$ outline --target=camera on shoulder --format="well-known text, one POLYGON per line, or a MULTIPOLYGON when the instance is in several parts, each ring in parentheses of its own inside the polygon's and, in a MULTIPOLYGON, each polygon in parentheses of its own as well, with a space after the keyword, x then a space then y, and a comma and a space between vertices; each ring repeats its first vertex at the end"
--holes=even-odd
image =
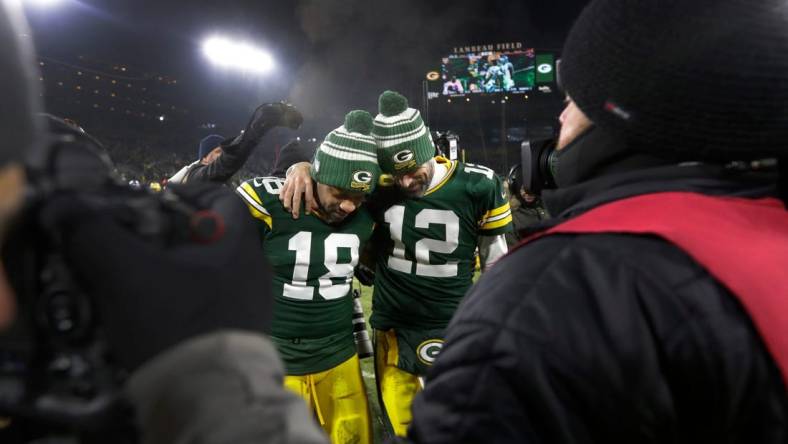
POLYGON ((156 194, 149 190, 130 188, 114 175, 111 162, 100 142, 73 123, 50 115, 42 115, 48 138, 46 154, 41 165, 28 168, 29 181, 22 212, 12 225, 2 252, 11 285, 17 297, 17 314, 14 324, 0 335, 0 417, 10 418, 9 426, 0 429, 0 437, 11 435, 10 440, 24 442, 38 436, 67 433, 80 436, 83 442, 100 441, 133 442, 132 411, 120 393, 128 373, 117 362, 105 336, 103 323, 96 303, 80 285, 61 249, 59 226, 61 219, 71 217, 78 213, 108 215, 135 235, 155 243, 166 245, 211 239, 219 228, 216 220, 208 215, 195 211, 169 190, 156 194))

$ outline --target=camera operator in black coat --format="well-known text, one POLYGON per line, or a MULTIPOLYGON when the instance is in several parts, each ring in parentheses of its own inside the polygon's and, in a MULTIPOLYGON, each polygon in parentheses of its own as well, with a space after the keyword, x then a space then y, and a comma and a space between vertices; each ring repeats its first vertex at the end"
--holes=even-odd
POLYGON ((528 229, 537 225, 550 217, 544 208, 541 198, 539 194, 525 188, 518 179, 520 169, 522 165, 518 164, 511 168, 507 176, 506 184, 508 185, 510 207, 512 211, 512 221, 514 228, 513 232, 506 233, 506 242, 510 249, 514 247, 527 236, 528 229))
MULTIPOLYGON (((80 289, 88 295, 95 306, 102 342, 112 359, 108 364, 129 375, 121 390, 135 411, 134 418, 142 443, 327 442, 301 399, 283 389, 283 366, 265 332, 269 323, 271 304, 265 262, 257 243, 257 233, 242 204, 232 192, 219 186, 181 187, 171 197, 195 213, 209 212, 222 222, 221 235, 204 244, 188 241, 169 244, 140 237, 97 204, 104 183, 97 181, 89 194, 63 186, 68 180, 83 178, 86 171, 67 177, 48 177, 66 157, 59 157, 86 137, 79 128, 62 127, 65 133, 54 135, 38 127, 33 114, 38 110, 34 63, 19 2, 1 2, 0 7, 0 56, 4 62, 0 87, 0 125, 4 139, 0 149, 0 228, 5 232, 28 199, 25 192, 35 184, 58 185, 56 192, 45 193, 35 217, 27 222, 44 225, 80 289), (53 135, 67 141, 56 153, 48 152, 53 135)), ((17 265, 8 261, 0 269, 0 334, 30 316, 31 302, 16 297, 4 271, 17 265)), ((47 427, 46 412, 55 412, 61 392, 38 398, 25 413, 43 421, 41 428, 47 427)), ((3 366, 0 405, 13 409, 14 400, 31 401, 27 395, 20 398, 9 382, 9 368, 3 366)), ((136 201, 174 205, 139 190, 136 201)), ((60 409, 57 420, 81 414, 79 409, 60 409)), ((12 417, 4 427, 12 429, 20 418, 12 417)), ((90 397, 91 387, 79 395, 90 397)), ((77 424, 65 424, 64 429, 77 428, 77 424)), ((119 442, 112 438, 98 442, 119 442)), ((5 242, 19 240, 9 236, 5 242)))
POLYGON ((542 193, 553 225, 503 259, 471 289, 449 325, 445 344, 428 377, 425 390, 415 399, 409 438, 414 442, 645 443, 788 443, 788 341, 788 261, 788 213, 785 209, 788 153, 788 6, 784 1, 702 0, 691 1, 625 0, 593 0, 575 22, 564 48, 558 77, 568 97, 552 173, 559 189, 542 193))

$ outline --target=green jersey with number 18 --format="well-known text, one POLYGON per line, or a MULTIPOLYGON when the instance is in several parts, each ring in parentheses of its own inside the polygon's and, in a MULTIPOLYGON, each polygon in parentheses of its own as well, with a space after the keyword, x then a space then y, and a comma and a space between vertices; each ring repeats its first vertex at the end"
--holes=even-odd
POLYGON ((435 159, 449 170, 440 183, 434 184, 421 198, 401 199, 372 213, 379 224, 373 237, 376 266, 371 323, 374 328, 384 330, 391 328, 420 329, 444 329, 472 282, 475 265, 474 258, 479 236, 492 236, 512 231, 511 213, 501 180, 487 167, 447 160, 439 157, 435 159))
POLYGON ((277 178, 265 177, 252 179, 241 184, 236 190, 247 204, 252 215, 260 221, 263 250, 273 270, 273 292, 275 300, 271 334, 285 363, 288 374, 294 375, 314 373, 332 368, 350 358, 355 352, 352 330, 352 308, 351 285, 354 268, 358 262, 360 246, 370 238, 374 223, 369 213, 362 207, 339 224, 329 225, 314 215, 304 215, 296 220, 283 208, 278 196, 284 180, 277 178))

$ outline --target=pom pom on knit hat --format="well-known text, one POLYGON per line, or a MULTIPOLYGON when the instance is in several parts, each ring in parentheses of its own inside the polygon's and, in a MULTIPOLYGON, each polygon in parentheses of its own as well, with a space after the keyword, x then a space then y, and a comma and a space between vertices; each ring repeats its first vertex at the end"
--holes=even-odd
POLYGON ((375 137, 378 148, 378 157, 380 166, 383 172, 389 174, 397 174, 415 170, 435 156, 435 148, 429 133, 419 111, 408 106, 407 99, 399 93, 392 91, 384 91, 379 98, 379 114, 375 117, 372 135, 375 137))
POLYGON ((395 116, 402 113, 408 109, 408 102, 406 98, 400 94, 394 91, 387 90, 380 95, 379 100, 379 113, 387 117, 395 116))
POLYGON ((368 135, 371 133, 373 126, 373 119, 370 113, 362 110, 354 110, 346 115, 344 124, 345 128, 348 132, 353 132, 368 135))

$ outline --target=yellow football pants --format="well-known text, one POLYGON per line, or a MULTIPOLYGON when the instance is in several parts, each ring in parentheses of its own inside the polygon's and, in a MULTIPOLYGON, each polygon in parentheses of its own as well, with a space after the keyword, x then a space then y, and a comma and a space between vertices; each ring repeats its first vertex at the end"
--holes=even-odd
POLYGON ((322 372, 305 375, 289 375, 285 377, 285 387, 302 397, 307 403, 309 409, 313 411, 333 444, 356 443, 366 444, 372 442, 371 426, 368 402, 357 355, 333 368, 322 372))
POLYGON ((414 397, 421 389, 421 384, 417 375, 402 370, 397 367, 399 350, 396 335, 394 330, 383 331, 375 330, 375 360, 376 382, 383 412, 393 432, 398 436, 406 436, 407 428, 412 421, 411 406, 414 397))

